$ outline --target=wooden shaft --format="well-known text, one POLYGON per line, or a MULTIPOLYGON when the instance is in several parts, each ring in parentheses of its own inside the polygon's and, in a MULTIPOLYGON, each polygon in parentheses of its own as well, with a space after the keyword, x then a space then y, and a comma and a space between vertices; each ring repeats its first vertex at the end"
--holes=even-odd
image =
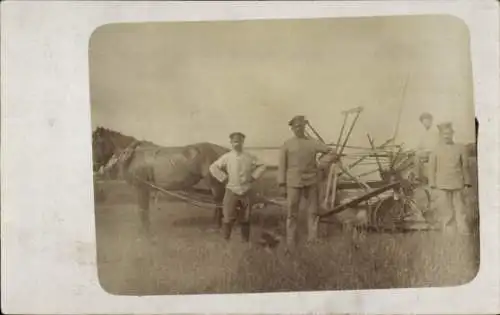
POLYGON ((345 147, 355 126, 358 119, 360 115, 360 111, 358 111, 357 113, 356 111, 356 115, 354 119, 354 120, 351 125, 344 141, 338 153, 338 154, 342 154, 345 147))
POLYGON ((357 205, 372 198, 385 192, 396 187, 401 184, 398 182, 394 182, 379 188, 373 190, 363 195, 353 199, 348 202, 339 205, 335 207, 331 210, 326 212, 319 215, 320 218, 324 218, 343 211, 349 208, 355 207, 357 205))
POLYGON ((330 204, 330 208, 333 208, 335 205, 337 189, 338 176, 338 172, 336 170, 336 166, 334 167, 335 171, 333 177, 332 184, 331 195, 330 204))
POLYGON ((365 182, 361 181, 353 175, 345 168, 341 165, 339 165, 340 169, 353 180, 357 183, 362 187, 366 189, 367 190, 371 189, 370 188, 365 182))
POLYGON ((337 155, 339 152, 339 145, 341 141, 344 131, 347 120, 347 114, 344 114, 344 118, 340 133, 337 141, 336 150, 337 155))
POLYGON ((402 147, 399 147, 399 149, 396 154, 396 156, 392 159, 390 167, 390 169, 394 169, 393 168, 396 162, 397 158, 399 158, 400 155, 402 150, 402 147))
MULTIPOLYGON (((381 154, 380 155, 375 153, 373 154, 368 154, 364 155, 356 161, 349 165, 348 167, 351 168, 357 165, 366 159, 370 157, 374 157, 376 158, 380 156, 385 156, 381 154)), ((382 149, 388 145, 392 140, 393 139, 390 139, 388 140, 376 148, 378 150, 382 149)))
POLYGON ((328 176, 327 181, 327 186, 325 192, 325 196, 323 204, 324 204, 325 208, 328 208, 328 201, 331 188, 332 181, 334 169, 334 165, 333 163, 330 167, 328 176))
MULTIPOLYGON (((379 159, 376 156, 376 160, 380 176, 382 177, 383 171, 383 169, 379 159)), ((375 145, 373 140, 369 134, 367 134, 368 139, 373 151, 377 150, 376 149, 375 145)))
POLYGON ((308 127, 309 125, 309 127, 318 139, 323 143, 325 143, 325 142, 321 136, 319 134, 312 126, 308 120, 307 125, 308 127))

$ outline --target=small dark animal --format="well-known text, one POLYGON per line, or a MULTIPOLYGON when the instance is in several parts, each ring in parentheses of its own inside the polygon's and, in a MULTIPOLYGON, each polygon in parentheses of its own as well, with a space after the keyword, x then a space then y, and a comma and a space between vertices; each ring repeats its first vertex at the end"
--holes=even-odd
POLYGON ((279 245, 280 241, 280 237, 269 231, 262 231, 260 241, 257 243, 267 249, 273 249, 277 247, 279 245))

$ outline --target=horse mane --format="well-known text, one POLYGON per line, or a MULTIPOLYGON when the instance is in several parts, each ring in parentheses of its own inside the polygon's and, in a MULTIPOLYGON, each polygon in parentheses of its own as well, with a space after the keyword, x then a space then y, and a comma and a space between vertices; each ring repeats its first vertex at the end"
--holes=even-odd
POLYGON ((137 140, 136 138, 122 134, 121 132, 100 126, 98 127, 97 127, 93 133, 93 137, 99 136, 101 139, 105 139, 116 142, 121 148, 125 147, 129 144, 137 140))

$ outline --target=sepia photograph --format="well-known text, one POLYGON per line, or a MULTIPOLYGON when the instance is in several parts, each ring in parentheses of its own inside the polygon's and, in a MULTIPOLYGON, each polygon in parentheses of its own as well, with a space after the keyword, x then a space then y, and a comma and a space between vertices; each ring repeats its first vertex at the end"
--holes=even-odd
POLYGON ((482 314, 498 314, 500 265, 499 156, 499 30, 498 2, 488 0, 438 1, 4 1, 1 12, 1 168, 1 313, 18 314, 482 314))
POLYGON ((479 271, 479 222, 473 82, 468 28, 460 19, 444 15, 423 15, 352 18, 110 24, 99 27, 90 38, 89 52, 92 136, 98 276, 102 288, 117 295, 151 295, 237 293, 439 287, 458 286, 470 282, 479 271))

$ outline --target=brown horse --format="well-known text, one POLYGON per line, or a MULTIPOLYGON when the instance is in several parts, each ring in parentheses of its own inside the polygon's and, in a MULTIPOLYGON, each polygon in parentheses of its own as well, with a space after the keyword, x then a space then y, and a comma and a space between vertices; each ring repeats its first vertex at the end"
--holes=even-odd
POLYGON ((102 167, 107 164, 110 159, 128 146, 132 143, 136 141, 136 139, 132 137, 124 135, 118 132, 105 128, 101 127, 97 127, 92 134, 92 141, 93 163, 93 171, 96 172, 102 167))
MULTIPOLYGON (((113 144, 127 142, 115 140, 116 141, 107 141, 106 147, 102 148, 97 147, 95 151, 107 153, 111 151, 120 152, 111 156, 102 170, 105 173, 112 173, 117 171, 124 180, 135 188, 138 194, 138 199, 141 221, 145 230, 149 232, 150 220, 150 198, 151 192, 158 188, 168 191, 186 191, 201 182, 207 186, 215 204, 215 217, 219 226, 222 216, 220 206, 224 193, 224 185, 213 178, 209 171, 210 165, 223 154, 229 151, 225 148, 211 143, 200 143, 179 147, 162 147, 148 142, 134 141, 125 148, 114 148, 113 144)), ((124 137, 115 133, 114 138, 124 137)), ((101 157, 101 161, 106 159, 101 157)))

